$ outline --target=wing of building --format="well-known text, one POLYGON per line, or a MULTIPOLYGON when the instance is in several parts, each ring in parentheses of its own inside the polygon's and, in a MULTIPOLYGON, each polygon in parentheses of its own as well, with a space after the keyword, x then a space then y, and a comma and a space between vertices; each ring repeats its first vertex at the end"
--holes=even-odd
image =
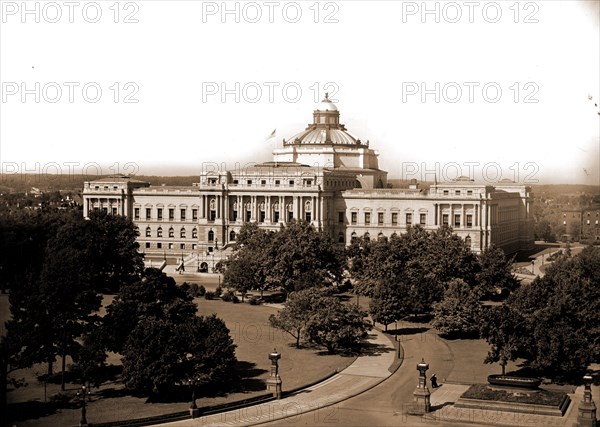
POLYGON ((198 183, 188 187, 155 186, 126 177, 105 178, 84 183, 84 215, 95 209, 130 217, 140 230, 139 243, 144 252, 183 254, 192 257, 196 254, 221 253, 223 248, 235 241, 240 229, 245 222, 256 222, 262 227, 275 230, 291 219, 302 219, 310 222, 318 229, 329 233, 337 243, 346 244, 359 237, 378 239, 405 232, 409 226, 419 225, 431 231, 447 224, 469 244, 474 252, 480 252, 492 243, 510 253, 533 246, 532 206, 533 196, 530 187, 504 181, 494 185, 478 183, 462 177, 450 182, 431 184, 427 189, 414 181, 405 188, 392 188, 387 181, 387 172, 378 168, 378 152, 346 130, 336 105, 326 96, 313 113, 313 122, 303 131, 283 141, 282 147, 273 150, 273 160, 236 170, 203 170, 198 183))

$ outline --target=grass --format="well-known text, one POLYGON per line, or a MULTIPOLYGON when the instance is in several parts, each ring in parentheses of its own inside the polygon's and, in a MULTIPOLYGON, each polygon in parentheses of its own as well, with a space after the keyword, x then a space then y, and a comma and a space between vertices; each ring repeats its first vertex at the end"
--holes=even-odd
MULTIPOLYGON (((272 328, 268 323, 268 316, 278 311, 272 307, 228 303, 218 300, 208 300, 196 298, 199 314, 206 315, 215 313, 224 320, 236 345, 236 355, 239 362, 237 368, 240 379, 228 393, 211 390, 199 390, 197 402, 199 407, 244 399, 265 393, 264 381, 269 376, 270 364, 268 355, 275 347, 282 355, 279 372, 283 381, 283 390, 289 390, 317 380, 336 370, 341 370, 354 361, 355 357, 328 355, 318 349, 304 348, 297 349, 293 347, 294 339, 286 333, 272 328)), ((16 371, 12 377, 24 377, 29 385, 8 392, 9 409, 14 418, 20 420, 19 427, 78 425, 81 405, 76 397, 67 405, 44 403, 44 395, 49 399, 60 392, 58 384, 46 384, 46 391, 43 383, 37 378, 45 372, 45 365, 35 365, 30 369, 16 371)), ((149 402, 147 398, 135 396, 125 390, 118 380, 118 369, 120 365, 120 355, 110 353, 108 362, 117 373, 117 380, 104 383, 100 388, 92 390, 91 400, 87 408, 88 422, 114 422, 127 419, 139 418, 188 410, 190 391, 183 389, 181 394, 171 396, 168 402, 149 402)), ((66 393, 73 397, 81 385, 68 382, 66 393)), ((2 295, 0 301, 3 317, 8 310, 7 296, 2 295)), ((60 368, 60 359, 56 360, 55 370, 60 368)), ((113 297, 106 297, 105 305, 111 301, 113 297)))
POLYGON ((484 384, 474 384, 465 391, 461 397, 465 398, 513 403, 532 404, 548 406, 559 406, 564 397, 565 393, 545 390, 534 392, 512 392, 503 390, 493 389, 484 384))

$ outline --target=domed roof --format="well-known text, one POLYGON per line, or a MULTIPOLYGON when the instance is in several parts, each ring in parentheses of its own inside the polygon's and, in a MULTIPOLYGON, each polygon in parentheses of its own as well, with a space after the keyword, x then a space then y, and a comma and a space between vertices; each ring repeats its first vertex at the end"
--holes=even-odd
POLYGON ((343 129, 310 128, 295 135, 286 142, 292 144, 328 144, 351 145, 360 145, 361 141, 353 136, 343 129))
POLYGON ((356 145, 360 146, 364 145, 368 146, 352 135, 347 131, 344 125, 339 123, 339 112, 337 106, 329 98, 327 92, 324 99, 318 105, 313 114, 314 122, 308 125, 304 131, 298 133, 287 140, 284 139, 284 145, 322 144, 331 145, 356 145))
POLYGON ((322 100, 318 106, 317 106, 316 110, 321 111, 338 111, 338 110, 335 104, 328 98, 328 94, 326 94, 326 98, 322 100))

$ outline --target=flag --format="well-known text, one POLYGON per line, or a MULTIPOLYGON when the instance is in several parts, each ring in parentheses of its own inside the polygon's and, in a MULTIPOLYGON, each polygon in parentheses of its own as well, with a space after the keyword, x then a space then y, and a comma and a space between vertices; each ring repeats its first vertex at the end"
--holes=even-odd
POLYGON ((276 136, 276 129, 274 129, 271 133, 265 140, 265 141, 269 141, 270 140, 276 136))

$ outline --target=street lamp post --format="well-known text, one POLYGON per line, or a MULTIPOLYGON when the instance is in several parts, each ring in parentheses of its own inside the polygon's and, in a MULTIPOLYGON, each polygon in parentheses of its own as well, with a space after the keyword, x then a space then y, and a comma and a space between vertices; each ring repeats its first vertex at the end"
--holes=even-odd
POLYGON ((88 424, 86 416, 86 397, 90 395, 92 393, 86 385, 82 385, 80 391, 77 392, 77 395, 81 397, 82 401, 81 418, 79 425, 80 427, 87 426, 88 424))
POLYGON ((200 378, 194 378, 192 379, 188 379, 188 382, 192 390, 191 399, 190 409, 190 413, 192 418, 197 418, 199 415, 199 410, 196 403, 196 392, 195 394, 197 384, 200 380, 200 378))

